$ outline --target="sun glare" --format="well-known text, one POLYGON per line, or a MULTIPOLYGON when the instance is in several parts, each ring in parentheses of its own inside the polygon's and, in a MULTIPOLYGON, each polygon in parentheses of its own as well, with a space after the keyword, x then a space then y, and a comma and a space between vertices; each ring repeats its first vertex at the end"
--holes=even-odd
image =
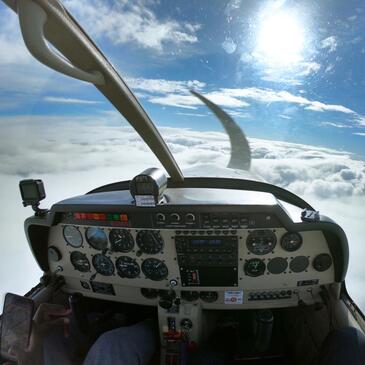
POLYGON ((258 32, 256 54, 266 63, 279 66, 292 65, 300 61, 302 57, 302 53, 304 46, 304 31, 302 26, 294 14, 286 12, 278 12, 273 14, 266 14, 266 16, 262 18, 258 32))

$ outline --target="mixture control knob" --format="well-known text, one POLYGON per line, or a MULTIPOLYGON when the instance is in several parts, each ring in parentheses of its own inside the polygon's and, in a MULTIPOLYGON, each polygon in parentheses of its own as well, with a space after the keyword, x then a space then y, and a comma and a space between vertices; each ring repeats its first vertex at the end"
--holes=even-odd
POLYGON ((180 325, 182 329, 188 331, 186 330, 190 330, 193 326, 193 324, 191 320, 187 318, 185 318, 181 320, 180 325))

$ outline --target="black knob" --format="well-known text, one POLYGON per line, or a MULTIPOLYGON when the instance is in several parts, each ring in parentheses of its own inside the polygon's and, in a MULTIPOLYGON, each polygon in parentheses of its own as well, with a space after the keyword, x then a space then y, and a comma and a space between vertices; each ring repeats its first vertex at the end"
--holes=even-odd
POLYGON ((190 330, 193 326, 193 324, 191 320, 187 318, 185 318, 181 320, 180 325, 184 330, 190 330))
POLYGON ((168 310, 169 309, 173 306, 173 300, 169 299, 165 298, 167 299, 160 299, 159 302, 159 306, 163 308, 164 309, 168 310))
POLYGON ((176 295, 175 291, 171 290, 167 291, 164 291, 160 293, 160 298, 159 303, 160 307, 167 310, 171 308, 174 304, 174 301, 176 297, 176 295))

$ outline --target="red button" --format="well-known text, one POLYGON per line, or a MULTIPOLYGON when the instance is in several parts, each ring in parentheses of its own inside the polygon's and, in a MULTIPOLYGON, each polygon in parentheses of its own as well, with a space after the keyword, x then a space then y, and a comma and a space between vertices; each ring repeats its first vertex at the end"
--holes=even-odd
POLYGON ((126 214, 120 214, 120 220, 124 222, 127 222, 128 220, 128 215, 126 214))

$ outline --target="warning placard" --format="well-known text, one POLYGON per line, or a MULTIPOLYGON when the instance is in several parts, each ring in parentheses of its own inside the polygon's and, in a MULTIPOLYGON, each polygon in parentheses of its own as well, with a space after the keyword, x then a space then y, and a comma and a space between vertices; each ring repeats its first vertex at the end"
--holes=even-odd
POLYGON ((225 291, 224 294, 224 304, 243 304, 243 291, 225 291))

